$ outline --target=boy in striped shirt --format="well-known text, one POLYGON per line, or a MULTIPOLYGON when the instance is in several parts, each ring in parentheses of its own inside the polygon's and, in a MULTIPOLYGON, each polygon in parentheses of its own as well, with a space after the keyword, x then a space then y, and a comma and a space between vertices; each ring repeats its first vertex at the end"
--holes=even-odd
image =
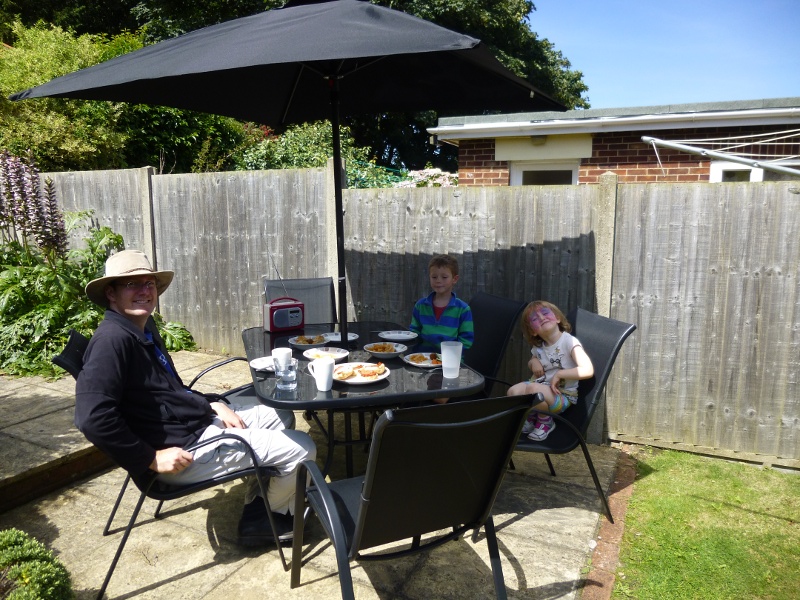
POLYGON ((471 310, 467 303, 459 299, 453 291, 459 278, 457 260, 449 255, 435 255, 428 264, 430 282, 433 292, 416 303, 412 313, 412 320, 409 329, 420 336, 420 345, 414 350, 424 352, 441 352, 440 345, 442 341, 461 341, 464 350, 470 348, 474 339, 474 330, 471 310))

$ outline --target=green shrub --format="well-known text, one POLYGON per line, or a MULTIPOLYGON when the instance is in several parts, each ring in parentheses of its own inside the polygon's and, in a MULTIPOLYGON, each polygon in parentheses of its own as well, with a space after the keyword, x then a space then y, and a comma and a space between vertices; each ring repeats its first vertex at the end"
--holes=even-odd
POLYGON ((17 600, 68 600, 74 598, 69 573, 56 557, 45 546, 22 531, 13 528, 0 531, 0 599, 17 600))

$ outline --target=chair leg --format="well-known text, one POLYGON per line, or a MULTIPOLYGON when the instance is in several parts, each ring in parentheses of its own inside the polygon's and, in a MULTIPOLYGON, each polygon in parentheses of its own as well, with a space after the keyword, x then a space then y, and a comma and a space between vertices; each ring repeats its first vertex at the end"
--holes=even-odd
POLYGON ((506 600, 507 594, 502 568, 495 530, 492 517, 490 515, 484 524, 486 536, 494 582, 496 597, 499 600, 506 600))
POLYGON ((131 478, 128 473, 123 483, 114 505, 113 504, 112 510, 105 527, 103 531, 103 536, 108 536, 113 520, 120 505, 126 490, 131 478))
POLYGON ((589 453, 588 448, 583 440, 580 440, 585 459, 596 488, 599 497, 604 508, 605 513, 610 523, 615 523, 605 494, 603 490, 589 453))
POLYGON ((121 540, 103 583, 97 595, 97 600, 101 600, 115 569, 133 527, 146 497, 146 493, 141 493, 136 506, 131 516, 128 524, 124 532, 121 540))
POLYGON ((545 458, 550 471, 551 476, 556 476, 556 474, 551 460, 549 454, 544 453, 545 458))

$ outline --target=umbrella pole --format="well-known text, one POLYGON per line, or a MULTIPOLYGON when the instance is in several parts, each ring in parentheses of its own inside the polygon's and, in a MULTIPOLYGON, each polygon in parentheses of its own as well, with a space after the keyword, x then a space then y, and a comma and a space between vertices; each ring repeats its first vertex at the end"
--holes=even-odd
POLYGON ((347 297, 344 240, 344 215, 342 190, 343 186, 342 175, 339 104, 339 80, 335 75, 329 78, 331 113, 334 177, 335 209, 337 248, 338 282, 339 316, 342 347, 346 349, 348 345, 347 314, 347 297))

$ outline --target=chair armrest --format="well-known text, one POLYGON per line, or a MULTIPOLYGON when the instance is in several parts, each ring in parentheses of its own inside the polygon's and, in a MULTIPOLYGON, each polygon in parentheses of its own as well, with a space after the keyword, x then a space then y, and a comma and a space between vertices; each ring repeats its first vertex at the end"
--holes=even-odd
POLYGON ((484 376, 485 384, 485 389, 492 392, 494 384, 499 384, 503 386, 507 389, 511 387, 513 384, 498 378, 490 376, 484 376))
POLYGON ((235 361, 247 361, 246 357, 236 356, 224 360, 214 364, 210 366, 203 370, 194 377, 187 386, 188 388, 192 388, 197 381, 202 377, 211 371, 215 369, 235 361))
POLYGON ((347 540, 336 503, 323 474, 315 462, 311 460, 301 462, 297 470, 295 505, 295 516, 302 514, 304 508, 303 504, 306 493, 307 474, 310 479, 313 491, 317 493, 322 504, 314 509, 336 549, 337 548, 347 548, 347 540), (325 514, 319 514, 320 507, 324 510, 325 514))

